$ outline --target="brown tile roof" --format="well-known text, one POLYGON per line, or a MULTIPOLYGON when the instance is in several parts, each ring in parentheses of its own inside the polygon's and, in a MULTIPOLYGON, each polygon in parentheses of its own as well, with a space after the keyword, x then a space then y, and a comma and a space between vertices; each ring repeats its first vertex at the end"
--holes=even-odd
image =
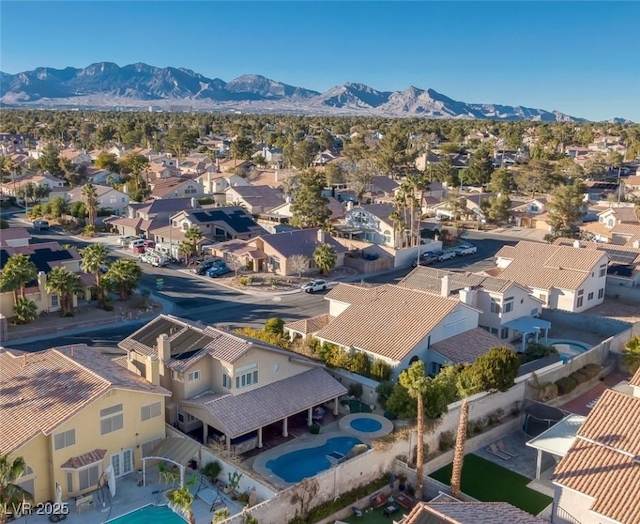
POLYGON ((284 328, 299 333, 308 334, 315 333, 324 327, 336 317, 327 314, 291 322, 286 324, 285 323, 284 328))
POLYGON ((640 387, 640 367, 633 376, 630 381, 629 384, 632 386, 640 387))
POLYGON ((320 231, 319 228, 296 230, 260 236, 263 242, 281 255, 286 258, 296 255, 302 255, 311 259, 316 248, 323 243, 329 244, 334 249, 336 253, 345 253, 349 250, 328 234, 324 233, 324 242, 319 241, 318 236, 320 231))
POLYGON ((60 467, 63 469, 78 469, 103 460, 107 452, 107 450, 96 449, 92 451, 79 456, 70 458, 64 463, 60 467))
POLYGON ((347 393, 346 387, 329 375, 324 369, 316 368, 238 395, 222 395, 211 394, 181 402, 182 409, 202 418, 218 429, 233 437, 239 436, 328 401, 347 393))
POLYGON ((273 188, 267 185, 248 185, 246 186, 237 186, 231 187, 226 190, 227 194, 234 194, 245 203, 252 207, 258 207, 262 209, 262 212, 267 212, 283 204, 284 200, 283 192, 278 189, 273 188))
POLYGON ((398 285, 434 294, 440 294, 441 290, 441 281, 443 276, 448 275, 450 280, 450 288, 451 294, 457 295, 458 291, 466 287, 477 288, 481 288, 489 292, 500 293, 504 293, 514 285, 522 287, 514 282, 509 280, 466 272, 458 272, 419 266, 400 281, 398 285))
POLYGON ((61 424, 111 389, 123 389, 169 396, 170 392, 158 386, 154 386, 135 374, 124 370, 105 356, 82 345, 57 348, 26 354, 19 354, 11 350, 0 350, 0 409, 4 420, 13 420, 12 424, 0 424, 0 455, 14 451, 39 434, 49 435, 61 424))
POLYGON ((460 363, 464 364, 473 363, 480 356, 488 352, 490 348, 504 346, 514 349, 510 344, 481 328, 477 327, 436 343, 432 344, 431 348, 438 353, 454 363, 460 363))
POLYGON ((578 432, 575 442, 555 469, 553 481, 560 485, 584 494, 594 500, 591 510, 610 519, 627 524, 640 524, 640 460, 640 431, 640 398, 635 397, 607 389, 603 394, 578 432))
POLYGON ((543 524, 547 521, 525 512, 505 502, 438 502, 432 501, 427 503, 423 502, 418 503, 402 522, 402 524, 534 524, 543 524))
POLYGON ((375 188, 376 188, 385 193, 392 193, 401 186, 394 180, 386 176, 376 176, 372 177, 370 185, 375 188))
MULTIPOLYGON (((640 249, 629 246, 622 246, 614 244, 607 244, 588 241, 580 240, 581 247, 595 250, 607 253, 610 257, 610 262, 613 263, 619 262, 620 255, 627 259, 628 263, 633 264, 640 264, 640 249)), ((574 239, 559 238, 554 241, 554 245, 565 246, 573 246, 574 239)))
POLYGON ((347 309, 316 334, 317 337, 344 347, 353 347, 397 361, 401 360, 442 321, 458 307, 468 307, 455 300, 434 296, 418 291, 393 285, 386 285, 369 288, 359 288, 349 285, 344 291, 354 292, 355 300, 351 300, 339 288, 346 285, 340 284, 325 298, 338 300, 352 304, 347 309))
POLYGON ((534 288, 545 289, 553 288, 575 290, 579 289, 590 274, 601 263, 607 261, 606 254, 594 249, 578 248, 522 241, 515 246, 505 246, 496 253, 495 258, 512 259, 511 263, 499 273, 500 278, 514 281, 522 285, 534 288))
POLYGON ((7 245, 7 241, 10 240, 31 239, 31 235, 26 228, 18 227, 9 227, 0 231, 0 246, 3 246, 7 245))
MULTIPOLYGON (((393 220, 389 217, 395 210, 395 206, 392 204, 367 204, 359 206, 362 209, 368 212, 382 221, 387 224, 392 224, 393 220)), ((354 207, 354 210, 359 208, 358 207, 354 207)))
POLYGON ((154 181, 150 183, 151 189, 151 197, 159 198, 169 194, 172 192, 177 190, 186 184, 193 181, 186 178, 179 178, 171 178, 161 179, 154 181))

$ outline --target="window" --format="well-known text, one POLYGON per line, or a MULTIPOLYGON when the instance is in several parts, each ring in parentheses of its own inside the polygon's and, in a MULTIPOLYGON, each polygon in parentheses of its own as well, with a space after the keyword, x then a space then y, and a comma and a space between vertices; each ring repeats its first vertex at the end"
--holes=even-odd
POLYGON ((599 277, 603 277, 605 276, 607 271, 606 267, 606 263, 605 265, 601 265, 600 268, 599 273, 599 277))
POLYGON ((73 474, 71 471, 67 471, 66 474, 67 491, 69 492, 73 492, 73 474))
POLYGON ((604 297, 604 289, 600 289, 598 292, 598 299, 600 299, 604 297))
POLYGON ((56 293, 56 295, 51 295, 51 307, 60 307, 59 301, 59 297, 56 293))
POLYGON ((584 291, 585 290, 582 289, 578 290, 577 295, 578 297, 579 295, 579 297, 584 295, 584 291))
POLYGON ((589 292, 587 299, 588 301, 593 300, 594 294, 592 291, 590 294, 589 292))
POLYGON ((190 194, 195 194, 197 193, 197 189, 192 187, 193 186, 188 186, 184 191, 185 195, 190 194))
POLYGON ((547 294, 540 294, 539 298, 545 305, 547 304, 547 300, 548 298, 547 294))
POLYGON ((236 383, 236 388, 238 389, 250 386, 258 383, 258 372, 257 365, 254 365, 237 370, 235 379, 236 383))
POLYGON ((499 314, 501 312, 501 308, 500 304, 497 300, 493 299, 491 299, 490 312, 493 313, 497 313, 499 314))
POLYGON ((75 444, 75 429, 71 429, 54 435, 54 450, 59 450, 71 446, 75 444))
POLYGON ((491 334, 496 335, 498 335, 498 329, 496 328, 490 328, 490 330, 491 334))
POLYGON ((271 256, 270 259, 270 266, 271 264, 273 270, 275 271, 280 270, 281 266, 279 257, 275 256, 271 256))
POLYGON ((161 414, 161 402, 160 401, 141 407, 141 421, 145 421, 151 419, 159 417, 161 414))
POLYGON ((500 338, 503 339, 503 340, 508 338, 509 334, 509 328, 503 327, 501 330, 500 334, 500 338))
POLYGON ((100 410, 101 421, 100 419, 101 435, 104 435, 118 430, 123 428, 123 404, 119 404, 114 406, 100 410))
POLYGON ((514 303, 514 297, 510 297, 505 299, 504 304, 504 312, 507 313, 513 311, 514 303))
POLYGON ((21 476, 15 484, 29 493, 34 494, 35 492, 35 477, 33 469, 30 466, 26 465, 24 470, 21 476))
POLYGON ((231 389, 232 387, 232 380, 229 372, 227 369, 223 369, 222 378, 222 383, 223 387, 227 389, 231 389))
POLYGON ((583 305, 583 297, 581 296, 579 297, 578 297, 576 306, 577 308, 581 308, 583 305))
POLYGON ((145 457, 149 455, 153 450, 162 440, 162 438, 157 438, 150 441, 146 442, 141 445, 141 449, 142 457, 145 457))
POLYGON ((181 382, 185 379, 184 378, 183 374, 175 370, 172 370, 171 376, 173 381, 179 381, 181 382))
POLYGON ((199 370, 197 370, 189 373, 188 372, 187 379, 190 382, 196 382, 200 380, 201 376, 201 374, 199 370))
POLYGON ((78 474, 79 480, 79 486, 78 490, 81 492, 88 490, 90 488, 97 486, 99 479, 99 464, 95 464, 88 467, 84 469, 79 470, 78 474))

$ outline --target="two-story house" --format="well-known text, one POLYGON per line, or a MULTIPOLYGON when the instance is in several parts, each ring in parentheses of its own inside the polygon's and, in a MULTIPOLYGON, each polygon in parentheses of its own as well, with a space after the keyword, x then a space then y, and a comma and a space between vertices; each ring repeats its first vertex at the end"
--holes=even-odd
POLYGON ((161 315, 122 341, 119 346, 128 353, 120 362, 152 383, 158 383, 173 393, 166 410, 166 420, 185 432, 201 431, 203 442, 216 441, 223 442, 229 450, 241 453, 263 445, 263 430, 270 426, 277 426, 284 436, 288 436, 288 422, 290 417, 303 413, 311 426, 313 408, 328 402, 337 414, 339 397, 347 392, 346 388, 327 373, 322 366, 302 356, 261 342, 187 320, 168 315, 161 315))
POLYGON ((0 455, 8 454, 10 460, 21 456, 26 462, 26 469, 17 484, 32 494, 36 502, 55 501, 57 484, 62 488, 62 499, 84 495, 97 489, 107 466, 112 465, 116 478, 131 473, 141 466, 141 457, 165 438, 165 399, 170 393, 158 385, 149 382, 117 365, 109 358, 80 344, 34 352, 0 349, 0 408, 3 422, 0 426, 0 455))
POLYGON ((48 196, 41 199, 41 202, 45 202, 49 199, 66 191, 66 184, 64 180, 56 178, 47 174, 43 175, 26 175, 14 180, 4 182, 0 184, 0 192, 5 196, 14 196, 21 202, 20 193, 23 188, 29 184, 33 184, 37 186, 47 187, 51 193, 48 196))
POLYGON ((405 232, 398 232, 391 217, 395 210, 394 204, 370 204, 368 205, 348 206, 345 214, 344 225, 335 227, 342 236, 354 239, 367 241, 371 243, 385 245, 394 248, 400 248, 405 240, 405 232))
POLYGON ((542 311, 542 301, 531 295, 529 289, 513 281, 465 272, 457 272, 419 266, 400 281, 398 285, 432 294, 456 299, 481 311, 477 326, 505 341, 511 341, 522 336, 522 345, 520 350, 524 351, 527 339, 542 340, 547 337, 550 326, 549 322, 538 318, 542 311))
POLYGON ((603 302, 604 298, 609 258, 606 253, 593 249, 543 244, 532 242, 521 241, 515 246, 505 246, 495 254, 497 268, 486 272, 490 275, 513 281, 530 289, 532 294, 543 302, 545 307, 573 312, 582 312, 603 302))
POLYGON ((548 218, 548 199, 545 197, 539 197, 515 206, 509 210, 509 214, 513 219, 516 226, 526 228, 541 229, 545 230, 549 227, 545 220, 548 218))
POLYGON ((310 335, 322 342, 333 344, 351 353, 358 351, 364 353, 372 360, 382 360, 392 367, 395 379, 405 369, 418 359, 424 361, 430 374, 436 375, 443 365, 454 363, 470 363, 493 347, 507 345, 497 337, 478 327, 480 311, 462 301, 396 285, 385 285, 368 288, 355 285, 340 283, 325 296, 329 303, 329 314, 307 320, 307 327, 312 326, 316 331, 312 333, 302 333, 297 325, 287 324, 284 329, 291 335, 310 335), (462 336, 454 346, 441 344, 457 336, 462 336))
MULTIPOLYGON (((4 246, 0 247, 0 272, 12 255, 22 254, 28 257, 35 266, 38 273, 37 279, 26 284, 25 293, 26 297, 35 302, 38 312, 53 312, 61 310, 60 297, 56 294, 49 293, 46 288, 47 276, 54 267, 62 267, 79 276, 84 289, 83 300, 90 300, 91 294, 90 289, 94 281, 94 276, 81 271, 81 257, 75 248, 64 249, 56 242, 46 242, 17 247, 4 246)), ((14 300, 12 292, 0 292, 0 313, 9 318, 13 317, 14 311, 14 300)), ((79 296, 73 295, 73 307, 77 307, 79 296)))
MULTIPOLYGON (((205 207, 201 209, 190 209, 179 212, 171 216, 173 231, 184 234, 191 226, 199 228, 204 237, 214 242, 221 242, 234 239, 249 239, 265 233, 264 229, 255 222, 245 209, 236 206, 222 207, 205 207)), ((174 239, 179 237, 174 235, 174 239)))
POLYGON ((83 166, 90 166, 92 163, 92 159, 90 155, 84 150, 79 150, 65 149, 59 152, 59 156, 67 160, 76 168, 83 166))
POLYGON ((242 206, 252 215, 256 216, 268 212, 284 203, 284 196, 281 190, 265 185, 240 185, 227 188, 225 192, 227 204, 238 205, 242 206))
POLYGON ((161 179, 150 181, 149 186, 151 190, 150 197, 154 199, 189 198, 202 198, 204 195, 204 189, 202 185, 195 180, 183 178, 170 177, 172 178, 161 179))
MULTIPOLYGON (((111 210, 114 214, 119 216, 125 214, 130 202, 129 195, 110 186, 94 185, 97 197, 96 201, 98 209, 106 209, 111 210)), ((79 186, 67 191, 66 195, 66 199, 69 204, 76 202, 87 202, 82 192, 84 187, 79 186)))

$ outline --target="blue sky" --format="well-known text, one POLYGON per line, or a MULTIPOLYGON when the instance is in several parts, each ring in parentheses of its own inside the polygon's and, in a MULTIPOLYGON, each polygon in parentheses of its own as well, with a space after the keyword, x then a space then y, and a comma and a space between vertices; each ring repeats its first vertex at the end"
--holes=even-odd
POLYGON ((431 88, 455 99, 470 102, 515 104, 548 109, 597 120, 620 116, 640 122, 640 42, 638 34, 640 3, 632 2, 308 2, 192 2, 184 1, 38 2, 1 1, 0 70, 13 73, 38 67, 83 67, 98 61, 109 61, 124 65, 137 62, 189 68, 206 76, 230 80, 244 73, 260 74, 287 83, 321 91, 348 81, 365 83, 379 90, 400 90, 412 85, 422 88, 431 88))

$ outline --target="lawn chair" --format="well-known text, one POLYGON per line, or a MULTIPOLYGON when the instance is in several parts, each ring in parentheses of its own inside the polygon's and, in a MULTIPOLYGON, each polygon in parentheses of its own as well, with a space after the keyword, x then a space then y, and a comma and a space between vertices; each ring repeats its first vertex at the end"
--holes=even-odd
POLYGON ((399 505, 408 510, 412 509, 414 505, 414 500, 409 497, 401 493, 395 496, 395 502, 399 505))
POLYGON ((387 495, 383 493, 379 493, 379 494, 371 498, 370 503, 373 508, 377 508, 381 507, 387 503, 388 499, 387 495))
POLYGON ((499 450, 495 442, 489 445, 489 452, 493 454, 495 456, 504 460, 509 460, 513 457, 510 455, 508 455, 499 450))
POLYGON ((499 451, 506 455, 507 455, 513 458, 517 456, 517 454, 512 453, 507 450, 505 445, 503 441, 501 440, 500 440, 496 442, 496 445, 499 451))
POLYGON ((352 506, 351 509, 355 517, 362 517, 363 515, 363 514, 362 510, 361 510, 355 506, 352 506))

